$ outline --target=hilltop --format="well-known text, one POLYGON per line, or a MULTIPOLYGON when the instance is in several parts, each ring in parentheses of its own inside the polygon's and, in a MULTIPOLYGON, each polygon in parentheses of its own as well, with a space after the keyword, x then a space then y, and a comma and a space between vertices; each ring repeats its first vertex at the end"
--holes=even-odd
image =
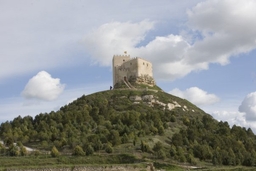
POLYGON ((218 122, 198 107, 188 101, 164 92, 156 86, 154 90, 145 90, 117 89, 95 93, 86 96, 84 95, 71 103, 62 107, 57 112, 43 113, 37 115, 33 118, 30 116, 23 117, 18 116, 9 122, 2 123, 0 127, 0 135, 6 146, 0 146, 1 155, 6 156, 10 156, 47 155, 47 151, 50 151, 52 157, 63 157, 57 162, 65 164, 84 164, 89 162, 102 164, 113 163, 128 163, 149 162, 156 161, 163 164, 166 162, 175 165, 185 165, 183 164, 206 166, 213 165, 237 165, 254 166, 256 155, 256 138, 251 129, 247 129, 236 126, 230 128, 227 122, 218 122), (77 160, 70 158, 68 159, 64 156, 87 156, 91 158, 77 160), (37 150, 30 154, 24 150, 23 144, 37 150), (12 144, 17 143, 19 148, 12 144), (108 155, 112 157, 107 159, 108 155))

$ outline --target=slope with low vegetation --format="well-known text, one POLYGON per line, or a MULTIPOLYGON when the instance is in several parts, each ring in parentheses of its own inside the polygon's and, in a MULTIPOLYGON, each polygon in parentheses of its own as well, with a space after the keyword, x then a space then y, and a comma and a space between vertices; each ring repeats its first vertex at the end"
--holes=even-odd
MULTIPOLYGON (((39 114, 33 118, 29 116, 23 117, 18 117, 9 122, 2 123, 0 127, 0 133, 1 139, 5 142, 0 147, 0 152, 2 156, 26 156, 30 155, 39 156, 45 151, 44 155, 51 155, 52 157, 59 158, 58 162, 68 164, 75 157, 85 156, 100 160, 105 157, 111 155, 114 161, 108 160, 105 164, 114 163, 130 163, 148 161, 166 162, 178 165, 188 164, 193 165, 237 165, 254 166, 256 157, 256 139, 251 129, 247 129, 236 126, 230 128, 227 122, 218 122, 209 115, 188 101, 166 93, 161 91, 121 90, 113 90, 100 92, 86 96, 83 96, 54 112, 39 114), (23 144, 37 150, 30 154, 26 150, 23 146, 23 144), (121 154, 125 154, 122 159, 119 158, 121 154), (119 156, 117 161, 114 156, 119 156), (72 158, 65 158, 68 156, 72 158)), ((77 160, 74 164, 79 164, 77 160)))

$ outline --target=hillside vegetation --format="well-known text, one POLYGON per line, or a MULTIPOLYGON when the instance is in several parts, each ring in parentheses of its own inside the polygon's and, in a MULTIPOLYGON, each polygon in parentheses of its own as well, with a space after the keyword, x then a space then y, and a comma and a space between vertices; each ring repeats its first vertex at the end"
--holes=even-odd
POLYGON ((235 165, 254 166, 256 157, 256 138, 251 129, 247 129, 236 126, 230 128, 227 122, 219 122, 215 120, 209 115, 188 101, 166 93, 161 91, 116 90, 111 90, 80 97, 78 99, 54 112, 37 114, 33 119, 31 116, 21 117, 19 116, 12 120, 1 124, 0 129, 0 135, 5 144, 0 146, 0 152, 2 156, 22 156, 33 155, 37 156, 43 153, 43 151, 50 151, 51 157, 70 156, 119 156, 115 163, 122 163, 150 161, 166 162, 178 165, 188 163, 191 165, 235 165), (24 145, 36 149, 33 153, 29 154, 24 145), (122 159, 120 159, 120 154, 126 154, 122 159))

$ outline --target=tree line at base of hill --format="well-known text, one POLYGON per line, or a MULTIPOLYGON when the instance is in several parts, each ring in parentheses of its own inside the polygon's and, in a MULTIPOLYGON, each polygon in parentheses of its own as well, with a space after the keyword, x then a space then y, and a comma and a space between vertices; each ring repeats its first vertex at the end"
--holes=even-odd
MULTIPOLYGON (((22 145, 36 144, 37 150, 46 150, 51 151, 52 158, 63 154, 67 149, 72 155, 79 156, 90 155, 98 152, 113 153, 116 146, 129 143, 133 144, 135 150, 139 150, 146 154, 148 153, 153 154, 154 158, 175 160, 181 162, 187 162, 195 165, 199 160, 212 163, 215 165, 237 165, 254 166, 256 157, 256 139, 251 129, 247 129, 236 126, 230 128, 227 122, 218 122, 205 113, 203 117, 196 117, 196 113, 186 115, 179 110, 163 110, 161 106, 153 108, 142 103, 138 104, 134 104, 129 98, 123 98, 122 94, 118 96, 114 95, 108 96, 99 93, 91 96, 83 96, 70 104, 63 107, 58 111, 38 115, 33 118, 29 116, 23 117, 20 116, 9 122, 2 123, 0 127, 0 135, 5 145, 0 146, 0 155, 15 156, 29 155, 22 145), (172 125, 176 124, 182 125, 182 129, 176 133, 171 137, 166 138, 165 134, 167 130, 173 129, 172 125), (153 143, 153 145, 146 141, 146 137, 156 135, 165 137, 166 141, 153 143)), ((32 153, 37 156, 39 151, 32 153)))

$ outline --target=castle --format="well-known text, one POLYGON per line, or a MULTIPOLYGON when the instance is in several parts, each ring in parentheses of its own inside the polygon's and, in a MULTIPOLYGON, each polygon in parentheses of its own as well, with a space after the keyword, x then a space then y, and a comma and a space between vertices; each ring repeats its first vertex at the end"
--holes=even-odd
POLYGON ((114 54, 112 63, 113 73, 113 87, 115 88, 119 86, 120 85, 124 84, 129 88, 134 88, 133 85, 136 84, 144 84, 151 87, 155 85, 155 82, 153 76, 153 72, 152 65, 150 62, 138 57, 134 58, 130 58, 130 55, 127 55, 125 51, 125 55, 115 55, 114 54))

